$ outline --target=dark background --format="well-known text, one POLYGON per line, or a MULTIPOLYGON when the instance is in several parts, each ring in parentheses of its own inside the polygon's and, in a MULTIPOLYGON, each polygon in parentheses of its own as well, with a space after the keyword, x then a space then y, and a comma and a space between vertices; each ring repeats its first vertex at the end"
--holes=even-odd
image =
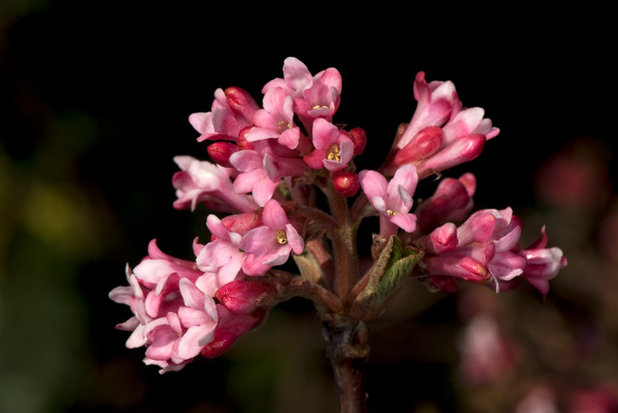
MULTIPOLYGON (((343 76, 343 95, 336 121, 367 130, 369 146, 357 163, 360 168, 377 168, 399 123, 409 121, 415 106, 412 91, 414 75, 422 69, 429 80, 453 80, 465 106, 481 106, 502 133, 488 144, 479 160, 447 172, 453 176, 469 170, 477 174, 479 188, 475 199, 478 207, 535 209, 534 179, 539 166, 573 139, 591 136, 603 143, 614 179, 616 69, 614 44, 604 10, 469 10, 470 16, 447 10, 340 8, 326 4, 302 3, 299 8, 213 3, 155 5, 150 2, 8 1, 0 6, 0 412, 75 411, 247 411, 332 410, 334 396, 317 323, 307 303, 294 300, 276 311, 264 328, 243 340, 228 355, 216 360, 199 360, 181 372, 159 376, 154 367, 142 366, 143 351, 125 349, 126 334, 113 326, 129 317, 128 310, 106 298, 111 288, 125 283, 124 264, 137 265, 153 237, 166 253, 190 259, 192 237, 204 235, 205 214, 172 210, 174 195, 170 180, 176 169, 171 157, 185 153, 205 160, 205 147, 195 141, 197 134, 186 121, 190 112, 209 111, 215 88, 234 85, 247 89, 259 102, 261 88, 268 80, 280 76, 284 57, 296 56, 314 73, 334 65, 343 76)), ((455 324, 454 301, 446 297, 424 298, 424 290, 415 296, 421 302, 407 315, 417 321, 390 319, 376 335, 369 381, 373 407, 410 410, 428 400, 433 408, 454 412, 457 395, 449 383, 452 348, 443 343, 453 339, 455 324)))

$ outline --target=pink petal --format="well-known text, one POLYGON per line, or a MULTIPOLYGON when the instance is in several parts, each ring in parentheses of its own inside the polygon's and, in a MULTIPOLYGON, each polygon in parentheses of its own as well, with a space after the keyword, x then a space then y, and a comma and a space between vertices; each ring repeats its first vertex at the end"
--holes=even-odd
POLYGON ((178 310, 178 317, 183 327, 188 328, 206 323, 211 321, 211 317, 202 309, 199 309, 181 306, 178 310))
POLYGON ((400 213, 390 217, 390 221, 407 232, 410 233, 414 231, 416 227, 416 217, 414 214, 404 213, 400 213))
POLYGON ((201 290, 196 287, 194 283, 185 278, 181 278, 179 282, 179 289, 184 302, 187 307, 196 308, 203 308, 204 304, 204 294, 201 290))
POLYGON ((313 142, 316 149, 327 149, 333 144, 337 142, 337 138, 339 134, 339 129, 334 125, 325 119, 322 118, 314 119, 312 131, 313 135, 313 142))
POLYGON ((178 349, 177 353, 179 358, 186 360, 191 359, 199 354, 202 348, 214 338, 214 328, 216 327, 216 323, 208 323, 206 324, 189 328, 178 343, 178 349))
POLYGON ((255 202, 260 206, 265 205, 272 197, 275 191, 278 187, 280 183, 280 179, 276 181, 274 181, 268 178, 264 172, 264 177, 256 183, 254 187, 252 192, 255 202))
POLYGON ((359 173, 359 178, 362 189, 365 194, 372 204, 372 200, 377 197, 381 198, 385 198, 387 193, 387 181, 385 177, 377 171, 368 170, 364 170, 359 173))
POLYGON ((289 222, 288 218, 282 206, 275 200, 270 200, 265 204, 262 215, 262 219, 265 225, 274 230, 279 230, 284 228, 289 222))
POLYGON ((286 234, 288 243, 295 254, 302 254, 304 247, 304 241, 293 226, 290 224, 286 224, 285 228, 286 230, 286 234))
POLYGON ((240 244, 241 249, 250 253, 260 255, 270 249, 275 241, 275 237, 276 231, 273 230, 266 226, 261 226, 248 231, 243 237, 240 244))
POLYGON ((263 263, 262 256, 258 256, 253 254, 248 254, 243 264, 242 268, 244 273, 250 276, 260 276, 266 273, 271 267, 263 263))

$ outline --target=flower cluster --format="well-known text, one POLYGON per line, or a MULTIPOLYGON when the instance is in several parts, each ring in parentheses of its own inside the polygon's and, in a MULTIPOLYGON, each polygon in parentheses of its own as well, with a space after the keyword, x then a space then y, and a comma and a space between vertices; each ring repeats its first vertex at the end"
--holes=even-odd
POLYGON ((146 347, 145 363, 159 366, 162 372, 179 369, 200 354, 206 357, 218 356, 243 335, 262 323, 273 306, 296 295, 312 299, 321 315, 365 321, 377 315, 403 275, 416 277, 435 290, 454 291, 460 280, 489 285, 497 290, 512 288, 519 280, 526 280, 545 295, 549 289, 549 282, 567 262, 559 248, 547 248, 544 228, 540 240, 527 248, 518 247, 522 224, 510 208, 477 211, 470 216, 477 179, 471 174, 442 178, 432 196, 415 206, 414 196, 419 180, 478 157, 487 141, 499 134, 481 108, 464 108, 452 82, 427 82, 422 72, 415 77, 414 92, 418 105, 409 123, 401 125, 386 160, 378 170, 357 170, 354 159, 364 151, 368 136, 362 128, 344 128, 332 122, 340 103, 342 81, 340 73, 332 67, 313 75, 300 60, 291 57, 284 60, 283 76, 264 85, 261 106, 239 86, 216 90, 210 111, 191 114, 188 121, 199 134, 196 141, 206 144, 210 162, 183 155, 173 158, 180 169, 171 180, 177 196, 174 208, 195 210, 201 205, 211 212, 205 222, 211 239, 204 244, 193 242, 194 259, 189 261, 167 256, 152 241, 147 256, 134 268, 127 267, 128 286, 118 287, 110 293, 111 300, 128 305, 135 316, 117 327, 132 332, 127 347, 146 347), (379 216, 379 233, 373 236, 372 264, 368 270, 359 264, 356 235, 363 219, 379 216), (298 272, 289 270, 288 262, 294 261, 298 272), (320 200, 326 200, 329 208, 322 208, 320 200))

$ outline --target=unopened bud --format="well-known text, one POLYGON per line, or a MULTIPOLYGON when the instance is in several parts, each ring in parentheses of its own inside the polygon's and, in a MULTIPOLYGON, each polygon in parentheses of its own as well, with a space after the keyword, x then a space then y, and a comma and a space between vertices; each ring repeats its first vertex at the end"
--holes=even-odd
POLYGON ((345 196, 348 197, 354 196, 358 191, 360 187, 360 181, 358 176, 356 173, 349 171, 334 171, 331 176, 334 188, 339 192, 345 196))
POLYGON ((230 231, 243 235, 250 230, 262 225, 261 214, 254 211, 244 213, 227 215, 221 219, 221 223, 230 231))
POLYGON ((242 116, 247 120, 250 121, 253 115, 259 108, 257 104, 248 92, 241 88, 237 87, 227 87, 224 92, 228 103, 233 111, 242 116))
POLYGON ((358 156, 363 153, 366 146, 367 140, 366 132, 360 127, 351 128, 347 133, 349 137, 352 141, 354 145, 354 155, 358 156))
POLYGON ((248 127, 244 128, 239 132, 236 142, 239 151, 240 150, 252 150, 255 148, 254 147, 253 143, 248 141, 247 139, 247 135, 250 131, 252 129, 252 125, 248 127))
POLYGON ((211 159, 218 164, 225 167, 231 167, 230 161, 229 159, 232 154, 238 151, 238 147, 234 144, 226 141, 218 141, 211 144, 207 147, 207 151, 211 159))
POLYGON ((435 154, 429 158, 424 162, 416 167, 420 177, 425 177, 436 171, 441 171, 474 159, 482 152, 486 139, 485 135, 479 134, 471 134, 457 140, 453 143, 435 154))
POLYGON ((259 281, 249 281, 237 280, 228 283, 219 288, 215 294, 215 296, 223 306, 225 306, 231 313, 238 314, 250 314, 260 308, 271 306, 276 295, 276 289, 267 283, 259 281))
POLYGON ((394 158, 394 163, 397 165, 403 165, 429 157, 438 151, 442 143, 442 128, 435 126, 430 126, 419 131, 407 145, 397 152, 394 158))

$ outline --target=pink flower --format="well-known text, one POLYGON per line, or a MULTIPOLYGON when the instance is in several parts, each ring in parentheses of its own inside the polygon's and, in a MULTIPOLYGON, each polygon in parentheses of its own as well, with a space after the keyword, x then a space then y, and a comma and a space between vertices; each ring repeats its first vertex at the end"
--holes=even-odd
POLYGON ((418 101, 418 106, 408 126, 395 142, 396 151, 390 165, 386 168, 387 172, 406 163, 413 162, 416 166, 419 177, 424 177, 432 173, 441 171, 459 164, 475 159, 482 151, 485 141, 495 137, 499 132, 498 128, 493 127, 490 119, 484 117, 484 110, 478 107, 470 108, 463 108, 452 82, 445 82, 437 81, 426 83, 424 72, 419 72, 416 77, 414 86, 415 96, 418 101))
POLYGON ((172 179, 173 186, 176 190, 177 200, 173 203, 175 209, 195 209, 198 203, 203 203, 213 210, 229 212, 245 212, 254 210, 258 207, 251 197, 237 193, 234 189, 229 170, 221 166, 204 161, 200 161, 190 156, 177 156, 173 159, 182 170, 175 173, 172 179))
POLYGON ((490 281, 494 281, 497 291, 502 283, 510 281, 523 273, 526 261, 518 252, 517 244, 521 233, 521 224, 518 218, 514 217, 510 208, 498 211, 494 209, 481 210, 470 216, 461 226, 457 227, 451 223, 447 223, 437 228, 428 235, 416 239, 414 244, 425 250, 426 254, 419 266, 430 278, 434 276, 449 276, 468 281, 483 283, 490 281))
POLYGON ((269 142, 265 141, 263 142, 256 142, 256 150, 244 150, 234 153, 230 158, 231 163, 240 173, 236 178, 233 185, 234 189, 237 193, 246 193, 251 192, 256 203, 263 207, 267 201, 271 199, 275 191, 280 184, 283 177, 296 176, 304 174, 306 167, 303 161, 295 157, 283 155, 278 152, 271 146, 269 142))
POLYGON ((304 160, 311 168, 316 169, 326 168, 330 171, 337 171, 345 168, 354 155, 355 151, 354 144, 347 134, 325 119, 320 118, 313 120, 312 134, 312 138, 315 149, 311 154, 304 157, 304 160))
POLYGON ((393 178, 388 183, 384 176, 377 171, 365 170, 359 173, 360 184, 369 201, 380 214, 380 235, 387 237, 391 235, 395 235, 398 227, 407 232, 413 232, 416 227, 416 215, 409 213, 413 203, 412 197, 416 189, 418 179, 415 167, 410 164, 402 167, 397 170, 393 178))
POLYGON ((145 363, 157 365, 162 368, 162 372, 179 369, 199 354, 204 347, 213 340, 218 318, 215 302, 212 297, 206 295, 195 286, 192 282, 185 278, 180 278, 178 288, 182 301, 175 312, 168 312, 165 316, 152 321, 145 326, 145 334, 148 340, 145 363))
POLYGON ((204 346, 213 339, 217 320, 217 315, 213 298, 197 288, 194 283, 203 276, 202 272, 195 268, 194 263, 173 257, 161 252, 153 239, 149 246, 149 254, 132 270, 127 266, 128 287, 118 287, 110 292, 110 298, 116 302, 129 305, 134 316, 116 328, 133 332, 127 341, 127 347, 132 348, 147 346, 145 364, 154 364, 161 367, 161 372, 180 369, 201 351, 204 346))
POLYGON ((290 222, 282 206, 275 200, 270 200, 265 205, 262 214, 263 225, 251 230, 244 235, 240 244, 241 249, 248 253, 242 267, 243 271, 248 275, 262 275, 273 266, 280 265, 287 261, 290 253, 301 254, 304 249, 304 241, 290 222))
POLYGON ((227 140, 236 140, 239 134, 242 129, 251 125, 251 119, 254 113, 258 110, 258 106, 249 94, 241 88, 231 87, 224 90, 218 88, 215 92, 215 97, 210 112, 200 112, 194 113, 189 116, 189 123, 201 134, 197 141, 226 139, 227 140))
POLYGON ((473 205, 472 197, 476 189, 476 179, 472 173, 466 173, 457 179, 448 177, 441 180, 433 195, 419 204, 415 210, 415 214, 418 219, 418 228, 422 234, 426 234, 435 228, 447 222, 457 222, 463 220, 473 205))
POLYGON ((294 124, 293 99, 281 88, 271 88, 266 93, 263 100, 264 109, 257 110, 252 119, 254 125, 245 136, 249 142, 266 139, 277 139, 278 143, 294 150, 298 146, 301 135, 300 128, 294 124))
POLYGON ((207 217, 207 226, 211 233, 214 239, 203 247, 197 255, 196 259, 196 263, 199 269, 205 272, 216 272, 216 285, 220 287, 236 279, 242 267, 246 254, 239 249, 241 238, 241 234, 231 231, 225 227, 219 218, 212 214, 207 217))
POLYGON ((525 279, 545 296, 549 291, 549 281, 557 276, 558 272, 567 265, 567 260, 561 249, 556 247, 550 248, 546 248, 548 239, 545 230, 544 226, 541 231, 541 236, 531 245, 527 248, 520 251, 520 254, 526 259, 526 264, 522 274, 525 279))
POLYGON ((305 64, 293 57, 289 57, 284 60, 283 71, 284 77, 272 80, 265 85, 262 91, 266 94, 273 89, 281 89, 293 99, 294 111, 307 130, 311 128, 313 120, 321 118, 331 121, 339 106, 342 87, 342 79, 338 70, 332 67, 321 71, 314 76, 309 71, 305 64))

